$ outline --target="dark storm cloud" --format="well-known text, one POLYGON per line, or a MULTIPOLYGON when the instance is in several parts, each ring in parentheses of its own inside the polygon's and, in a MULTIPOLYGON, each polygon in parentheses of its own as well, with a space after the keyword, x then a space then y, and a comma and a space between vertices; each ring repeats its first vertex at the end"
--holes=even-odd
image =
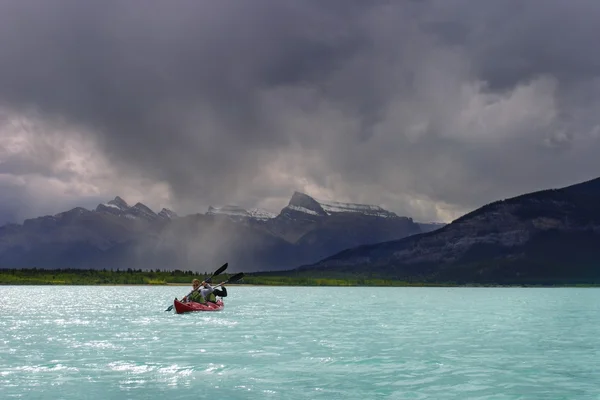
POLYGON ((188 1, 174 5, 161 2, 145 2, 143 7, 133 2, 17 2, 3 3, 0 23, 4 39, 0 48, 0 91, 4 100, 11 106, 35 104, 44 112, 55 113, 89 126, 114 161, 143 170, 159 179, 166 179, 178 192, 197 191, 207 195, 217 187, 218 194, 261 165, 261 152, 287 143, 284 133, 271 131, 255 96, 262 87, 317 80, 336 64, 337 53, 345 53, 344 43, 348 36, 339 20, 334 9, 324 14, 321 10, 287 2, 204 2, 188 1))
POLYGON ((533 0, 529 1, 507 0, 503 2, 458 0, 456 1, 435 1, 435 6, 427 10, 424 19, 426 29, 448 43, 465 47, 475 66, 477 73, 495 89, 512 88, 516 83, 529 80, 541 74, 551 74, 565 84, 597 77, 600 66, 600 56, 595 49, 598 35, 597 20, 600 15, 600 3, 593 0, 564 1, 560 0, 533 0))
MULTIPOLYGON (((462 212, 501 197, 591 177, 600 167, 594 155, 600 147, 594 130, 598 123, 600 56, 595 47, 600 4, 594 1, 411 1, 250 1, 146 1, 142 2, 6 1, 0 3, 0 103, 12 110, 33 106, 53 119, 57 116, 86 129, 100 149, 123 174, 133 173, 170 184, 176 200, 193 212, 208 204, 271 197, 289 197, 296 182, 285 177, 273 178, 273 169, 305 179, 343 198, 387 204, 398 212, 429 219, 441 217, 431 204, 444 203, 462 212), (414 205, 415 197, 432 203, 423 209, 414 205)), ((13 159, 4 162, 5 173, 27 168, 13 159)))

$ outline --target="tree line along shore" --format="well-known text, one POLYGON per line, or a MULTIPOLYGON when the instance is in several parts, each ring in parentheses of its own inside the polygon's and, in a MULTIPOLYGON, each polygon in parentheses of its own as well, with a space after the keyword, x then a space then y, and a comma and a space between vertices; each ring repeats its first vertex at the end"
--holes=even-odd
MULTIPOLYGON (((137 269, 117 270, 46 269, 32 268, 30 269, 8 269, 0 270, 0 285, 189 285, 193 279, 205 280, 210 276, 211 272, 202 272, 175 270, 145 270, 137 269)), ((315 276, 283 276, 245 273, 244 279, 230 285, 261 285, 284 286, 393 286, 407 285, 405 282, 383 279, 368 279, 353 277, 330 278, 315 276)), ((212 279, 214 284, 227 280, 232 274, 224 273, 212 279)))
MULTIPOLYGON (((177 270, 144 270, 138 269, 116 270, 46 269, 33 268, 29 269, 0 269, 0 285, 189 285, 193 279, 206 280, 212 272, 201 272, 177 270)), ((393 287, 422 286, 441 287, 472 286, 542 286, 595 287, 600 285, 582 282, 555 282, 551 281, 535 282, 513 282, 509 283, 495 282, 437 282, 396 280, 370 276, 358 276, 354 274, 338 274, 334 276, 330 276, 325 273, 312 273, 245 273, 244 279, 229 285, 303 286, 386 286, 393 287)), ((214 284, 227 280, 233 273, 224 273, 212 279, 214 284)))

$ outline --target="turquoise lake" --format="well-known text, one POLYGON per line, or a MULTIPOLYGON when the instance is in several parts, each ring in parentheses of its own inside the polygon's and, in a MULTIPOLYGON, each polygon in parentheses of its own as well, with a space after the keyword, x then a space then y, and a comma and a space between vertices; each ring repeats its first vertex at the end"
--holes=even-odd
POLYGON ((189 287, 95 286, 0 286, 0 398, 45 399, 452 399, 600 399, 600 288, 452 288, 230 287, 223 312, 178 314, 165 311, 173 299, 189 292, 189 287))

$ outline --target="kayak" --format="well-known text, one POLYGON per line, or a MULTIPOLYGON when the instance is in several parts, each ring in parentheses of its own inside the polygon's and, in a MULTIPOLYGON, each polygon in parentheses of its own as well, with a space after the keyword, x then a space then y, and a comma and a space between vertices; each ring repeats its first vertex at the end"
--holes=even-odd
POLYGON ((175 311, 179 314, 187 312, 204 311, 221 311, 224 307, 224 303, 220 299, 215 303, 208 303, 204 304, 193 302, 183 303, 175 299, 174 304, 175 311))

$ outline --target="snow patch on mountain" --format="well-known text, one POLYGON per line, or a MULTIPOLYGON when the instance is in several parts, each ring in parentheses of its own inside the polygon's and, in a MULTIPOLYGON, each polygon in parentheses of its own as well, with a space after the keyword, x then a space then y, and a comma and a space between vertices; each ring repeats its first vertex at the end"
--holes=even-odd
POLYGON ((106 202, 106 206, 113 207, 113 206, 121 210, 125 211, 129 209, 130 207, 125 200, 118 196, 117 196, 112 200, 107 203, 106 202))
POLYGON ((258 208, 254 208, 249 210, 249 213, 252 218, 260 220, 266 220, 270 219, 275 218, 277 214, 268 211, 263 209, 258 208))
POLYGON ((354 213, 358 213, 386 218, 393 217, 397 217, 397 214, 386 210, 379 206, 375 205, 351 203, 347 203, 331 201, 325 201, 317 199, 316 200, 327 214, 330 215, 334 213, 350 212, 354 213))
POLYGON ((227 216, 233 219, 243 219, 266 220, 270 219, 275 217, 276 215, 266 210, 258 208, 247 210, 241 207, 233 205, 227 205, 216 207, 210 206, 205 215, 222 215, 227 216))
POLYGON ((236 217, 245 217, 249 218, 250 216, 249 212, 243 208, 238 206, 232 205, 227 205, 223 206, 216 207, 210 206, 206 214, 207 215, 224 215, 236 217))
POLYGON ((97 206, 95 211, 107 213, 119 216, 123 216, 130 208, 128 204, 120 197, 116 196, 114 199, 109 201, 105 203, 102 203, 97 206))
POLYGON ((292 205, 288 205, 286 208, 291 210, 300 212, 312 215, 318 216, 322 214, 320 214, 317 212, 304 207, 292 205))

